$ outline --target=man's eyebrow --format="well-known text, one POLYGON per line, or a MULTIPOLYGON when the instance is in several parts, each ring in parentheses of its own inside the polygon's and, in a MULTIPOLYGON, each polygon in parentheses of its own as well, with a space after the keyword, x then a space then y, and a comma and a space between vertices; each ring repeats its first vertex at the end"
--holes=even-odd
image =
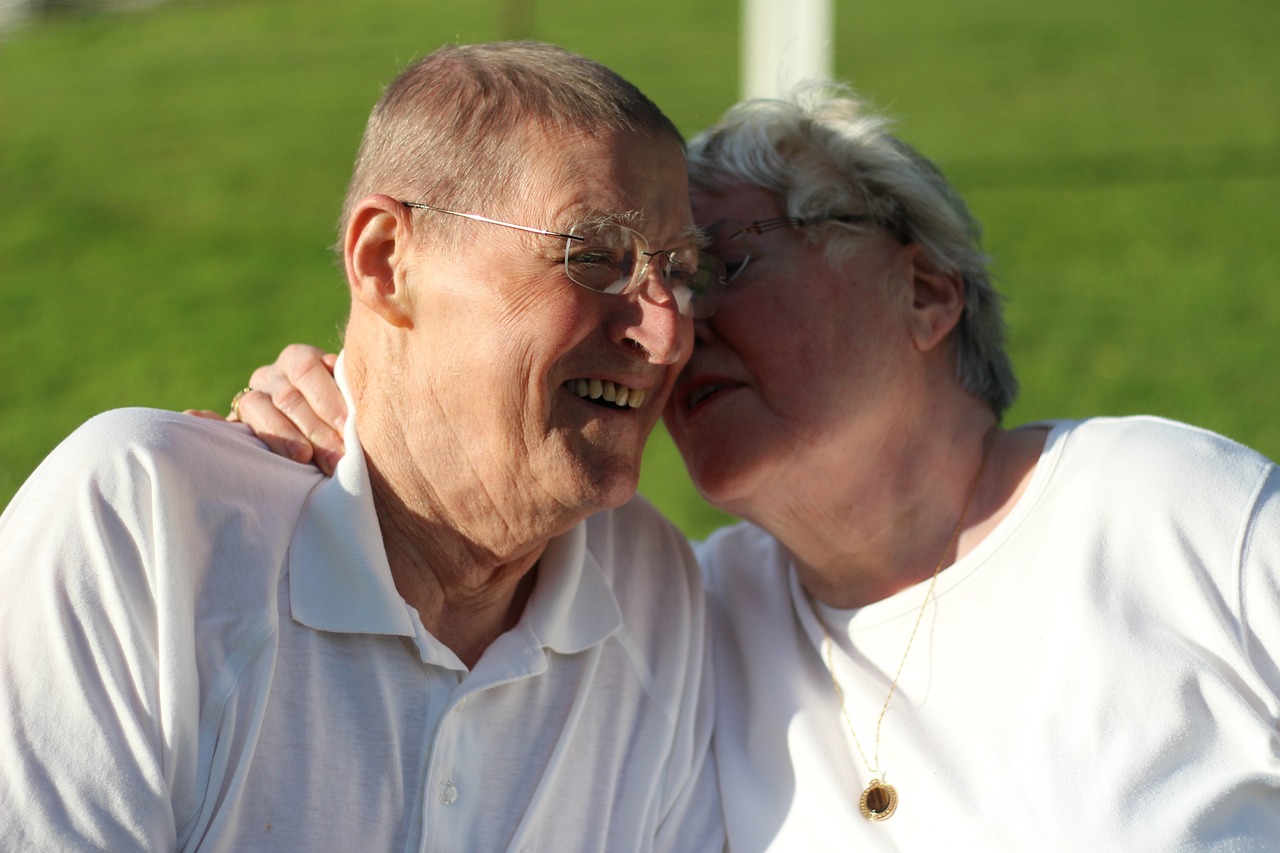
POLYGON ((572 220, 571 225, 595 226, 610 225, 621 225, 639 231, 638 225, 643 221, 643 214, 639 211, 635 210, 616 212, 605 212, 588 210, 572 220))
POLYGON ((712 237, 705 231, 695 226, 687 226, 680 234, 678 239, 684 242, 690 243, 700 248, 705 248, 712 243, 712 237))
POLYGON ((724 219, 720 219, 703 225, 697 229, 702 236, 701 239, 705 240, 707 245, 714 243, 717 237, 727 236, 727 232, 730 232, 730 227, 731 223, 724 219))
MULTIPOLYGON (((643 234, 642 224, 645 218, 643 212, 636 210, 606 213, 602 212, 587 212, 581 217, 573 220, 572 225, 595 226, 613 224, 629 227, 643 234)), ((680 245, 691 244, 699 248, 704 248, 712 242, 707 232, 692 224, 682 229, 676 236, 673 242, 680 245)))

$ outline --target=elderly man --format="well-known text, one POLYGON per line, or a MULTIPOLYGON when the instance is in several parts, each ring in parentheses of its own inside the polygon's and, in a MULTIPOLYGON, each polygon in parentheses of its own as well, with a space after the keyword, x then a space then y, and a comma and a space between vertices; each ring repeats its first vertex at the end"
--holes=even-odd
POLYGON ((600 65, 545 45, 491 45, 440 49, 390 85, 371 115, 344 206, 340 244, 352 300, 339 377, 350 409, 346 454, 333 479, 270 454, 243 430, 161 412, 128 409, 97 417, 60 446, 25 485, 0 521, 0 848, 138 850, 719 850, 723 833, 708 745, 710 717, 704 615, 697 569, 680 535, 634 496, 644 442, 691 347, 691 317, 705 312, 722 278, 700 253, 689 207, 681 138, 667 118, 635 88, 600 65))

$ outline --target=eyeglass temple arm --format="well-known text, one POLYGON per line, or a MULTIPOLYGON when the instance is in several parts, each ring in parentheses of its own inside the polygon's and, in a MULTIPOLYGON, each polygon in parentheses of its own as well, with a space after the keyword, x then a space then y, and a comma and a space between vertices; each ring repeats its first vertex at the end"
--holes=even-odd
POLYGON ((490 218, 477 214, 464 213, 436 207, 421 203, 401 201, 402 205, 406 207, 433 211, 481 222, 512 228, 534 234, 581 240, 586 239, 580 236, 515 224, 490 218))
POLYGON ((742 232, 760 234, 777 229, 789 227, 803 227, 828 221, 833 221, 845 223, 868 222, 877 222, 875 217, 865 214, 845 214, 841 215, 820 216, 811 218, 791 217, 784 217, 755 221, 740 231, 742 232))

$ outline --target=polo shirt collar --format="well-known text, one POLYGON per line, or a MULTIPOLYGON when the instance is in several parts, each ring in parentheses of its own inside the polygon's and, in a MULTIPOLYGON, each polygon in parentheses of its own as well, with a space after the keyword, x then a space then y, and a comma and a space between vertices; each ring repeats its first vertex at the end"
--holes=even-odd
POLYGON ((350 412, 344 430, 345 454, 338 463, 332 477, 326 478, 313 490, 306 503, 289 549, 290 599, 293 619, 309 627, 334 632, 414 636, 415 629, 405 603, 395 587, 382 541, 365 457, 356 432, 356 418, 340 355, 334 374, 350 412))
MULTIPOLYGON (((310 494, 292 539, 288 557, 292 618, 308 627, 332 632, 416 636, 415 622, 406 603, 396 590, 382 541, 365 457, 356 432, 357 417, 340 356, 334 372, 349 411, 344 432, 345 453, 331 478, 325 478, 310 494)), ((600 643, 622 627, 621 611, 601 565, 588 546, 588 522, 582 522, 550 541, 539 562, 537 583, 516 630, 530 630, 537 645, 570 655, 600 643)))
POLYGON ((539 561, 537 581, 521 621, 541 645, 562 654, 571 654, 582 651, 603 641, 622 627, 621 611, 602 567, 589 548, 588 522, 581 522, 563 535, 551 539, 539 561))

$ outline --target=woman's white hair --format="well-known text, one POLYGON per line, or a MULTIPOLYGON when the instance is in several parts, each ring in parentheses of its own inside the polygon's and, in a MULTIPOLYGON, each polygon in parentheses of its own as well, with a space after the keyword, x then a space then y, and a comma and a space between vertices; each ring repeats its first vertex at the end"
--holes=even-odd
MULTIPOLYGON (((729 109, 718 124, 695 137, 689 144, 688 159, 691 187, 714 193, 746 185, 774 192, 788 216, 807 218, 829 215, 863 214, 904 243, 918 243, 927 257, 943 271, 960 275, 964 288, 964 311, 950 338, 959 382, 1001 416, 1017 396, 1017 380, 1005 349, 1001 297, 991 282, 987 257, 981 249, 981 226, 939 169, 929 160, 888 132, 889 122, 848 89, 828 83, 801 86, 787 99, 748 99, 729 109)), ((836 262, 856 251, 866 228, 832 223, 820 230, 831 259, 836 262)))

